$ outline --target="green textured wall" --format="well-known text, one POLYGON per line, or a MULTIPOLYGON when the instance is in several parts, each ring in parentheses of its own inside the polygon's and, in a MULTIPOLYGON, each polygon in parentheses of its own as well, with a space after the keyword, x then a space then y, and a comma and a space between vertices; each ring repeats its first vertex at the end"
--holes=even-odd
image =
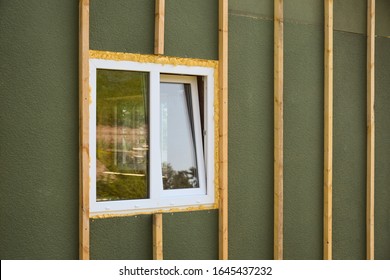
MULTIPOLYGON (((376 151, 376 166, 375 170, 376 174, 376 179, 375 216, 375 257, 378 259, 390 260, 390 187, 390 133, 390 54, 390 38, 376 38, 376 75, 375 79, 376 85, 376 151)), ((390 35, 390 24, 387 30, 390 35)))
POLYGON ((0 106, 0 193, 0 259, 78 259, 78 15, 78 1, 54 1, 50 0, 30 1, 18 1, 0 1, 0 90, 1 97, 0 106))
POLYGON ((389 119, 390 101, 390 96, 389 92, 390 86, 390 17, 390 2, 382 0, 377 3, 377 18, 376 33, 386 37, 380 37, 376 38, 376 74, 375 78, 376 86, 376 148, 376 182, 375 213, 375 230, 376 234, 375 239, 375 259, 390 260, 390 202, 390 192, 389 188, 390 176, 389 169, 390 171, 390 123, 389 119))
POLYGON ((273 88, 273 55, 269 55, 273 53, 273 22, 261 20, 234 12, 236 13, 229 16, 230 48, 230 53, 237 53, 229 56, 229 188, 229 227, 238 229, 229 231, 229 258, 234 259, 272 259, 273 253, 273 193, 271 188, 273 180, 272 168, 273 164, 273 100, 272 96, 273 88), (246 55, 241 55, 244 49, 246 55))
POLYGON ((323 85, 323 39, 321 28, 316 25, 302 25, 285 22, 285 35, 284 118, 284 218, 285 222, 284 227, 284 259, 322 259, 322 244, 323 158, 323 90, 319 85, 323 85))
POLYGON ((334 37, 334 126, 333 179, 333 259, 365 259, 365 225, 366 157, 366 57, 366 40, 365 36, 358 34, 335 32, 334 37))
POLYGON ((285 55, 284 96, 284 197, 284 259, 322 259, 322 209, 323 193, 322 189, 323 181, 323 101, 323 6, 321 0, 308 1, 286 1, 284 13, 285 19, 284 41, 285 55))
POLYGON ((165 55, 171 56, 210 59, 218 60, 218 1, 214 0, 199 0, 195 1, 185 0, 166 0, 165 27, 165 55))
POLYGON ((142 53, 152 54, 154 50, 154 1, 136 0, 129 1, 127 0, 90 0, 90 49, 121 52, 142 53))
MULTIPOLYGON (((78 1, 42 0, 38 1, 8 0, 0 3, 0 94, 0 121, 2 132, 0 136, 0 259, 78 259, 78 1)), ((234 259, 273 259, 273 0, 229 0, 229 258, 234 259)), ((284 179, 285 208, 284 213, 284 258, 289 259, 322 259, 323 153, 323 0, 290 0, 285 2, 284 112, 285 116, 284 179)), ((334 259, 361 259, 365 258, 366 80, 366 0, 335 1, 334 64, 334 247, 334 259)), ((376 77, 376 151, 375 251, 377 259, 390 259, 390 164, 390 127, 389 123, 390 97, 390 1, 377 0, 376 77)), ((91 0, 90 49, 153 54, 154 32, 154 0, 91 0)), ((166 0, 166 55, 211 59, 218 59, 218 0, 166 0)), ((91 259, 152 259, 152 219, 150 215, 91 220, 91 259)), ((214 211, 164 214, 164 258, 169 259, 218 259, 218 211, 214 211)))

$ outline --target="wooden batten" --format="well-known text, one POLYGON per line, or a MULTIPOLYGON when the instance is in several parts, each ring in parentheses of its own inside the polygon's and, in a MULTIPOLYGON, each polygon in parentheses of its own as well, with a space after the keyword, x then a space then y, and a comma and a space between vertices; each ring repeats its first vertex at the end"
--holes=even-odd
POLYGON ((367 17, 367 183, 366 228, 366 249, 367 259, 372 260, 374 259, 374 188, 375 166, 375 114, 374 110, 375 96, 375 0, 368 0, 367 17))
POLYGON ((154 49, 154 53, 158 55, 163 55, 164 53, 164 33, 165 13, 165 0, 155 0, 155 36, 154 49))
POLYGON ((324 113, 324 230, 323 251, 324 259, 328 260, 332 259, 332 187, 333 165, 333 0, 324 0, 325 16, 325 21, 324 32, 325 36, 324 53, 324 113))
POLYGON ((89 214, 89 0, 80 0, 79 5, 79 66, 79 93, 80 125, 79 129, 80 141, 79 155, 80 157, 80 181, 79 186, 80 190, 79 195, 79 258, 85 260, 90 258, 90 237, 89 214))
POLYGON ((279 260, 283 259, 283 0, 274 0, 274 259, 279 260))
POLYGON ((163 224, 162 213, 158 213, 153 215, 153 259, 156 260, 163 260, 163 224))
POLYGON ((219 0, 219 85, 220 105, 219 112, 220 110, 219 129, 219 159, 220 163, 219 178, 219 185, 220 189, 219 194, 219 259, 224 260, 228 260, 228 0, 219 0))

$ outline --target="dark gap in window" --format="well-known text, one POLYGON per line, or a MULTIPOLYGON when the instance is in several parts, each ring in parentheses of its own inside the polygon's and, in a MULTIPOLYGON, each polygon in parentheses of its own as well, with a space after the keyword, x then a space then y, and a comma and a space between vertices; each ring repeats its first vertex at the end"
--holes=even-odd
POLYGON ((200 116, 201 126, 202 138, 202 146, 205 147, 204 138, 204 108, 205 110, 204 105, 204 90, 205 92, 204 85, 204 77, 200 76, 197 76, 198 95, 199 101, 200 116))
MULTIPOLYGON (((195 150, 195 154, 197 153, 196 148, 195 132, 194 121, 194 112, 193 108, 192 99, 191 85, 189 84, 184 84, 185 94, 188 112, 190 122, 192 138, 192 143, 195 150)), ((193 177, 196 178, 197 183, 195 187, 199 187, 198 183, 199 179, 197 167, 199 166, 198 158, 195 156, 196 161, 196 165, 193 169, 193 177)))

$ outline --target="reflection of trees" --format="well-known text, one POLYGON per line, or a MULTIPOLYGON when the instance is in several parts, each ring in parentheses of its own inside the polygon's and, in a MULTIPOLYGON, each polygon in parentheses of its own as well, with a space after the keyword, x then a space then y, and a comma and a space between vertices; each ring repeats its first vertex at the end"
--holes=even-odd
POLYGON ((103 198, 103 200, 115 200, 138 199, 147 198, 146 178, 145 176, 141 177, 135 176, 113 175, 108 175, 103 178, 97 179, 97 198, 103 198))
POLYGON ((163 189, 170 189, 193 188, 198 188, 198 178, 197 169, 194 167, 192 167, 187 170, 182 170, 178 171, 174 170, 170 163, 165 162, 162 164, 163 182, 163 189))
MULTIPOLYGON (((115 151, 98 150, 97 163, 97 180, 96 184, 97 188, 97 200, 116 200, 139 199, 148 198, 147 187, 147 174, 145 173, 145 169, 138 168, 134 169, 121 165, 117 165, 116 162, 112 161, 113 156, 112 155, 115 151)), ((141 166, 147 164, 141 162, 141 166)))

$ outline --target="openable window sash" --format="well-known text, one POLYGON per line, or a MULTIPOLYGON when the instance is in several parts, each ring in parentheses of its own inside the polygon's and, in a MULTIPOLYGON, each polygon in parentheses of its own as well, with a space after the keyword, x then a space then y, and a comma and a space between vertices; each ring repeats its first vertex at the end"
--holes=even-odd
POLYGON ((169 190, 191 188, 199 188, 197 172, 198 166, 196 158, 195 143, 193 124, 194 119, 193 114, 191 96, 191 89, 188 84, 174 83, 161 83, 161 103, 160 109, 161 117, 160 136, 163 177, 163 190, 169 190), (187 93, 189 93, 190 102, 188 100, 187 93))
POLYGON ((202 133, 200 123, 199 102, 198 93, 196 85, 196 77, 168 76, 161 76, 161 111, 161 145, 163 169, 169 167, 166 171, 164 175, 172 171, 176 174, 168 176, 176 182, 164 184, 164 191, 163 195, 171 195, 176 193, 181 195, 198 194, 206 194, 205 168, 203 155, 202 140, 202 133))

